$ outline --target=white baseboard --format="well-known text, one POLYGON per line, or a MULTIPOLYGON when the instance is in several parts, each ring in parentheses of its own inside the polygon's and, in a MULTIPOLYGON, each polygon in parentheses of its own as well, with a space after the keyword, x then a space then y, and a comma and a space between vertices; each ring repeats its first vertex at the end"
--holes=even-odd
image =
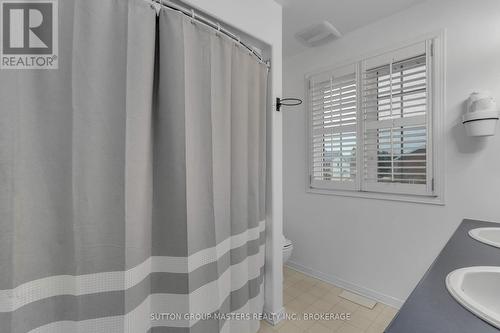
POLYGON ((325 282, 333 284, 339 287, 344 289, 358 294, 365 297, 369 298, 398 309, 403 305, 404 301, 375 291, 343 280, 335 276, 324 273, 305 266, 293 261, 288 261, 287 266, 290 268, 325 282))
POLYGON ((270 325, 275 326, 284 319, 285 313, 285 309, 283 306, 279 312, 271 312, 265 309, 263 311, 266 316, 265 319, 270 325))

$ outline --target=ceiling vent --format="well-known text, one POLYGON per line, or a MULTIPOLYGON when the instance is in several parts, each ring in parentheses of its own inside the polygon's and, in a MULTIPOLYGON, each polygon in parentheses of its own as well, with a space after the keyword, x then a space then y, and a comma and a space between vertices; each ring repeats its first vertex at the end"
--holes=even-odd
POLYGON ((298 32, 295 36, 301 43, 309 47, 315 47, 323 45, 328 43, 341 37, 341 33, 328 21, 323 21, 322 23, 316 24, 298 32))

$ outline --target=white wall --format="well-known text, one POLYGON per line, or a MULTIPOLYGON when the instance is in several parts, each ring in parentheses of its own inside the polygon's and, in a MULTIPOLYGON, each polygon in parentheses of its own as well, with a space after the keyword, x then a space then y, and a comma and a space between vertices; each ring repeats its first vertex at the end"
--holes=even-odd
POLYGON ((486 141, 467 138, 459 121, 463 109, 462 104, 471 92, 478 89, 488 89, 500 102, 500 0, 430 0, 422 4, 350 33, 332 44, 285 59, 284 68, 284 89, 286 97, 304 96, 304 74, 325 66, 334 65, 446 27, 447 70, 446 84, 445 137, 446 144, 444 160, 446 169, 445 206, 441 206, 312 194, 306 193, 306 134, 304 109, 284 111, 284 214, 285 234, 294 241, 295 251, 292 257, 292 265, 376 297, 395 306, 405 300, 464 217, 500 222, 500 133, 486 141))
MULTIPOLYGON (((264 50, 266 54, 270 54, 272 63, 271 72, 271 88, 272 100, 281 95, 282 89, 282 7, 272 0, 187 0, 185 2, 215 18, 235 28, 268 45, 270 50, 264 50)), ((270 151, 271 160, 270 173, 271 178, 268 217, 266 224, 267 235, 266 246, 265 306, 265 312, 277 312, 283 311, 282 298, 282 247, 281 238, 283 227, 282 153, 282 114, 272 111, 270 106, 270 132, 271 139, 268 147, 270 151)))

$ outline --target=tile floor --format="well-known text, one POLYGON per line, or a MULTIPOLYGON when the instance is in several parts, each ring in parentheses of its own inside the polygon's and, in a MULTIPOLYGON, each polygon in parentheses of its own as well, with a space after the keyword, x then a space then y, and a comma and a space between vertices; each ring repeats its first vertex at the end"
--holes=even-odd
POLYGON ((339 297, 342 289, 331 284, 313 278, 284 266, 284 303, 287 313, 296 313, 300 319, 304 313, 350 313, 350 320, 323 320, 319 321, 309 320, 284 320, 274 327, 263 321, 259 333, 341 333, 382 333, 395 315, 398 310, 383 304, 379 303, 371 310, 339 297))

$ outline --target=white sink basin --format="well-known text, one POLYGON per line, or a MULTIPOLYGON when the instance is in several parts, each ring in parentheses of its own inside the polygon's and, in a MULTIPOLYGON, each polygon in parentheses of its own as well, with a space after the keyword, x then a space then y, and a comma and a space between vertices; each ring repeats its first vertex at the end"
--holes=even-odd
POLYGON ((494 326, 500 329, 500 267, 490 267, 485 266, 481 267, 472 267, 459 269, 449 273, 446 279, 446 286, 451 295, 463 306, 468 310, 480 318, 494 326))
POLYGON ((493 246, 500 248, 500 228, 476 228, 478 229, 473 229, 469 231, 469 235, 473 238, 480 242, 493 246))

